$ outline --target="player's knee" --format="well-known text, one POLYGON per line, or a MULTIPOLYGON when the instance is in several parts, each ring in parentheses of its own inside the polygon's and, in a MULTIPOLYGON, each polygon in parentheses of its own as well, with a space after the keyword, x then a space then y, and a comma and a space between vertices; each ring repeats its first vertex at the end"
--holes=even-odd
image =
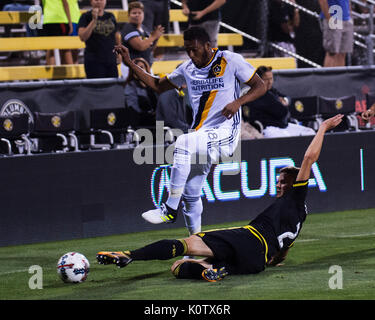
POLYGON ((200 196, 189 196, 183 193, 182 200, 184 208, 184 211, 188 213, 194 211, 194 212, 199 214, 202 212, 203 208, 202 201, 200 196))

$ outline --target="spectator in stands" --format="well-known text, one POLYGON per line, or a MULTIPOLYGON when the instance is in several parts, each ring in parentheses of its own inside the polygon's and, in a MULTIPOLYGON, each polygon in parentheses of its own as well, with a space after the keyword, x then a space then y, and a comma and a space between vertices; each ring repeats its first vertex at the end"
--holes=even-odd
MULTIPOLYGON (((72 36, 78 36, 78 24, 81 14, 78 2, 81 0, 68 0, 69 8, 72 24, 69 31, 69 35, 72 36)), ((72 59, 74 64, 78 64, 78 58, 79 50, 75 49, 71 50, 72 54, 72 59)))
MULTIPOLYGON (((169 33, 169 23, 170 0, 140 0, 144 5, 144 24, 147 30, 155 30, 160 24, 164 29, 164 33, 169 33)), ((154 47, 153 52, 154 58, 161 59, 164 54, 166 48, 162 47, 154 47)))
POLYGON ((144 24, 147 30, 153 30, 160 25, 163 27, 165 32, 168 33, 169 31, 169 20, 170 0, 140 0, 144 6, 144 20, 143 24, 144 24))
POLYGON ((354 32, 353 19, 352 21, 351 13, 350 0, 318 0, 321 8, 322 29, 323 35, 323 46, 326 52, 324 62, 324 67, 329 67, 346 66, 346 54, 353 52, 354 32), (337 6, 341 7, 341 10, 337 10, 337 6))
MULTIPOLYGON (((133 72, 130 72, 127 81, 125 85, 125 101, 129 111, 130 120, 130 124, 133 128, 137 128, 145 126, 150 126, 155 125, 155 111, 158 99, 158 95, 154 91, 141 81, 137 77, 133 72)), ((132 60, 138 65, 138 66, 147 72, 151 74, 150 66, 145 59, 139 57, 132 60)))
MULTIPOLYGON (((269 16, 269 40, 279 46, 293 53, 296 53, 295 43, 295 30, 299 27, 300 23, 300 19, 299 10, 296 8, 279 0, 271 0, 269 8, 270 9, 269 16)), ((273 56, 280 57, 287 57, 290 55, 274 48, 273 56)), ((291 0, 289 1, 295 3, 295 0, 291 0)))
POLYGON ((290 118, 289 108, 289 99, 284 95, 280 93, 277 89, 273 88, 273 75, 271 67, 259 66, 256 72, 262 79, 267 86, 267 90, 266 94, 254 101, 246 105, 250 109, 250 114, 248 118, 244 115, 244 120, 253 123, 258 120, 263 126, 263 135, 267 138, 284 137, 306 135, 314 135, 315 131, 311 128, 289 122, 290 118))
POLYGON ((163 121, 166 126, 179 129, 186 133, 191 126, 193 118, 192 111, 190 104, 188 100, 188 94, 187 90, 186 85, 183 85, 181 89, 175 89, 166 91, 160 94, 158 99, 156 111, 156 120, 163 121))
POLYGON ((129 14, 129 23, 125 24, 122 30, 122 34, 121 34, 124 44, 129 50, 130 55, 131 59, 134 59, 140 57, 146 60, 151 67, 153 60, 152 53, 153 49, 156 45, 159 38, 164 32, 164 28, 159 24, 150 34, 150 30, 147 29, 143 23, 144 19, 144 5, 138 1, 133 2, 129 3, 128 16, 129 14))
POLYGON ((114 15, 112 13, 105 11, 106 0, 90 0, 92 9, 83 14, 80 18, 78 25, 78 34, 81 40, 85 42, 86 46, 84 54, 84 65, 87 78, 117 78, 118 76, 117 62, 118 62, 116 55, 113 51, 114 46, 120 43, 120 33, 117 32, 117 22, 114 15))
POLYGON ((248 122, 247 122, 242 119, 241 122, 241 140, 247 140, 260 139, 264 138, 263 134, 254 126, 248 122))
MULTIPOLYGON (((69 5, 68 0, 55 1, 51 0, 43 0, 43 36, 66 36, 72 33, 73 31, 72 19, 69 5)), ((61 60, 62 64, 73 64, 73 59, 71 50, 61 50, 61 60)), ((46 65, 56 65, 56 58, 53 50, 47 50, 46 57, 46 65)))
MULTIPOLYGON (((5 5, 2 6, 2 11, 29 11, 30 7, 35 4, 33 0, 14 1, 4 0, 1 2, 5 5)), ((26 25, 26 35, 29 36, 37 36, 37 30, 35 29, 31 29, 27 23, 26 25)), ((9 34, 10 36, 11 27, 10 25, 6 25, 4 26, 5 30, 5 32, 6 38, 9 34)))
POLYGON ((217 38, 219 31, 221 18, 221 14, 220 9, 226 2, 226 0, 182 0, 182 13, 189 17, 188 22, 189 26, 201 26, 206 30, 209 35, 212 47, 217 47, 217 38))

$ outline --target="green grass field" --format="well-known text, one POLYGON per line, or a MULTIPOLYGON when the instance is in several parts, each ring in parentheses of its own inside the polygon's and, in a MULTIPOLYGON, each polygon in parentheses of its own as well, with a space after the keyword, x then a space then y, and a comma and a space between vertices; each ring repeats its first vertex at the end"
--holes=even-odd
MULTIPOLYGON (((102 250, 118 250, 133 249, 163 238, 180 238, 186 236, 186 229, 169 229, 165 231, 155 231, 86 239, 7 247, 0 247, 0 300, 14 299, 31 300, 37 299, 68 300, 115 300, 119 299, 134 300, 232 300, 279 299, 375 299, 375 209, 348 211, 309 215, 294 246, 290 251, 284 266, 269 268, 257 275, 237 276, 229 276, 219 283, 209 283, 204 281, 176 280, 168 270, 173 261, 164 261, 134 262, 122 270, 110 265, 104 266, 96 263, 95 256, 96 252, 102 250), (82 253, 90 260, 91 266, 87 281, 80 284, 65 284, 57 277, 56 264, 60 256, 69 251, 76 251, 82 253), (43 289, 29 289, 29 280, 32 275, 29 271, 31 265, 40 265, 43 271, 43 289), (333 289, 329 288, 329 279, 336 274, 329 273, 329 268, 335 264, 342 268, 343 289, 333 289)), ((204 228, 208 229, 244 225, 246 221, 229 224, 212 225, 204 228)))

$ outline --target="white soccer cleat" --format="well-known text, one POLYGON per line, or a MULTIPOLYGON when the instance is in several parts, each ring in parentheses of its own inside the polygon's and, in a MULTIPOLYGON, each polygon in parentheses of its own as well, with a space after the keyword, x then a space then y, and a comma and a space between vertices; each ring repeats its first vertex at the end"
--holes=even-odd
POLYGON ((163 202, 160 207, 152 210, 147 211, 142 214, 142 218, 149 222, 150 223, 155 224, 168 223, 172 223, 176 221, 177 216, 177 212, 169 212, 166 205, 163 202))

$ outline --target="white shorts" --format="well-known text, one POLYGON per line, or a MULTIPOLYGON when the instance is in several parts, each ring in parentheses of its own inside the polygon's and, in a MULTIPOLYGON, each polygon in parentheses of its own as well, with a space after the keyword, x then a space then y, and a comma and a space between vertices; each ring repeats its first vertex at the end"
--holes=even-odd
POLYGON ((220 128, 202 129, 179 136, 176 142, 175 150, 174 161, 183 164, 184 158, 183 154, 187 151, 192 155, 191 168, 183 193, 183 198, 192 200, 199 201, 203 185, 208 174, 209 174, 212 164, 222 161, 236 161, 240 162, 240 148, 237 148, 240 137, 240 125, 238 129, 230 128, 220 128))
POLYGON ((191 155, 191 164, 197 164, 218 163, 219 160, 233 156, 237 147, 240 135, 240 125, 236 127, 230 128, 202 128, 197 131, 193 131, 179 136, 176 140, 174 154, 174 162, 178 163, 186 160, 186 155, 191 155))

